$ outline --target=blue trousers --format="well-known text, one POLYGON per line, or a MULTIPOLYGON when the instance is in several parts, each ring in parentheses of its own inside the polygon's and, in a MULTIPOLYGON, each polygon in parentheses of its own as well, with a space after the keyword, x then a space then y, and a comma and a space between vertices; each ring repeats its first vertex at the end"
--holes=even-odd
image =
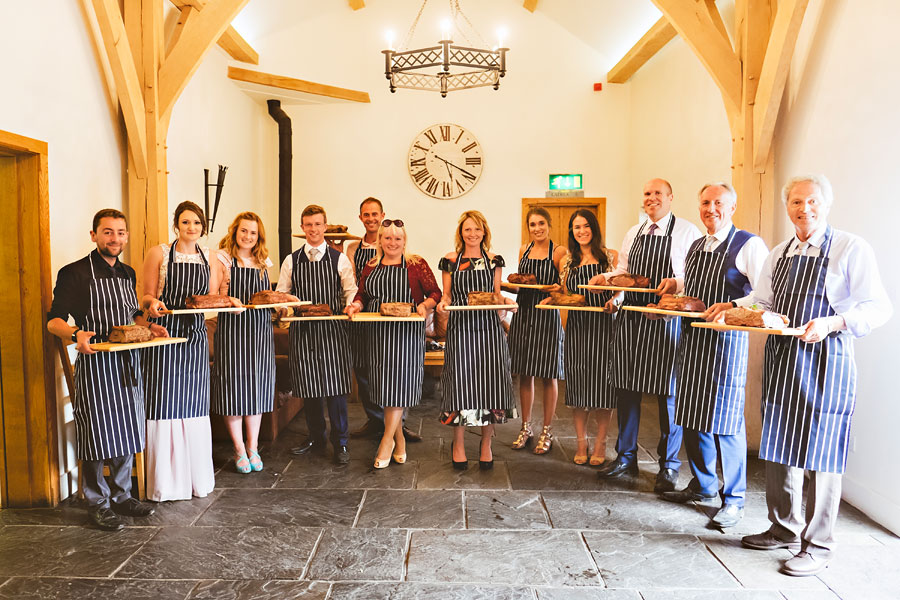
POLYGON ((331 425, 330 440, 334 446, 347 446, 349 437, 348 428, 347 398, 345 394, 331 397, 305 399, 304 406, 305 417, 310 437, 315 444, 324 444, 326 440, 325 406, 327 405, 328 417, 331 425))
POLYGON ((724 482, 724 503, 744 506, 746 487, 746 464, 747 448, 745 426, 742 421, 740 433, 733 435, 721 435, 697 431, 689 428, 684 428, 684 440, 691 470, 694 477, 690 487, 701 493, 708 495, 718 493, 719 483, 717 472, 717 459, 721 459, 724 482))
MULTIPOLYGON (((637 460, 638 435, 640 420, 642 393, 619 388, 617 392, 617 416, 619 432, 616 447, 619 459, 630 464, 637 460)), ((667 468, 678 470, 681 464, 678 455, 682 440, 682 427, 674 423, 675 405, 675 397, 670 395, 657 395, 659 411, 659 421, 661 434, 657 449, 660 469, 667 468)))

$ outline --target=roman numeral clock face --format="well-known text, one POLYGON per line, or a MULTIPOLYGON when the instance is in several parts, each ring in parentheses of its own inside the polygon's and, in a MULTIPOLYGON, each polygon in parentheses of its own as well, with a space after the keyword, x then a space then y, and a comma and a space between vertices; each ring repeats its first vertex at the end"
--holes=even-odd
POLYGON ((483 158, 481 146, 470 132, 455 124, 436 124, 422 131, 414 140, 409 150, 408 169, 413 182, 423 193, 438 199, 451 199, 459 197, 471 190, 480 178, 483 166, 483 158))

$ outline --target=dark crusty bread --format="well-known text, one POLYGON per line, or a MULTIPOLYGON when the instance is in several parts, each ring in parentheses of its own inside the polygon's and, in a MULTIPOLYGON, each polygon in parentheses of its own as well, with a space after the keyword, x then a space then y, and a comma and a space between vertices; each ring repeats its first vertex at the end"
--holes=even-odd
POLYGON ((537 285, 537 280, 535 274, 525 273, 515 273, 508 276, 508 282, 512 284, 520 284, 537 285))
POLYGON ((586 298, 584 295, 563 293, 550 293, 550 304, 558 306, 586 306, 586 298))
POLYGON ((492 292, 472 291, 468 293, 468 305, 472 306, 477 305, 490 305, 503 304, 504 302, 502 298, 492 292))
POLYGON ((124 326, 114 326, 110 332, 108 337, 108 341, 114 343, 132 343, 149 341, 153 339, 153 335, 147 327, 136 325, 128 325, 124 326))
POLYGON ((220 308, 233 307, 230 298, 226 295, 209 294, 211 295, 197 295, 189 296, 186 300, 186 308, 193 309, 203 309, 220 308))
POLYGON ((250 304, 271 304, 291 302, 296 302, 300 299, 290 294, 275 291, 263 290, 256 293, 251 297, 250 304))
POLYGON ((318 316, 332 316, 332 310, 328 304, 313 304, 311 305, 306 305, 295 307, 295 310, 298 315, 303 317, 318 316))
POLYGON ((380 307, 380 313, 382 316, 401 317, 410 316, 414 307, 411 303, 395 302, 391 303, 382 303, 380 307))
POLYGON ((611 277, 608 280, 608 284, 613 286, 622 287, 647 288, 651 286, 649 279, 644 276, 627 273, 611 277))
POLYGON ((738 307, 723 311, 724 319, 726 324, 736 326, 767 328, 773 328, 777 329, 785 327, 789 324, 789 318, 780 314, 768 311, 749 308, 742 308, 738 307))
POLYGON ((706 310, 706 305, 698 298, 689 296, 668 294, 663 294, 655 305, 651 303, 649 306, 661 309, 686 312, 702 312, 706 310))
POLYGON ((345 225, 326 224, 326 228, 325 233, 346 233, 349 228, 345 225))

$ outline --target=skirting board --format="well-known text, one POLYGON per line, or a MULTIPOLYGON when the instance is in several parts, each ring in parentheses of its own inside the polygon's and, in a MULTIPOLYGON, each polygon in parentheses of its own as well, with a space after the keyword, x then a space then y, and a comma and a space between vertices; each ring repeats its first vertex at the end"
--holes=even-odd
POLYGON ((900 536, 900 504, 893 500, 886 497, 849 477, 845 473, 842 483, 842 498, 847 502, 896 535, 900 536))

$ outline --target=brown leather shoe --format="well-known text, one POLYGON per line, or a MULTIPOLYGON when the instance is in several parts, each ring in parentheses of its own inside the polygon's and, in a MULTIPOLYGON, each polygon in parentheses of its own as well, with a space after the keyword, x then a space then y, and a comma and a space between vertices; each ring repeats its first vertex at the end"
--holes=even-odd
POLYGON ((771 531, 767 530, 761 533, 745 536, 741 539, 742 545, 747 548, 766 551, 781 549, 799 550, 800 546, 800 540, 796 539, 792 541, 786 541, 776 537, 771 531))
POLYGON ((817 556, 805 551, 801 551, 792 558, 787 560, 780 569, 782 573, 792 576, 799 577, 816 575, 822 572, 827 566, 830 560, 830 557, 817 556))
POLYGON ((416 443, 422 441, 422 436, 416 433, 404 425, 402 426, 402 430, 404 437, 407 442, 416 443))
POLYGON ((367 420, 363 426, 349 434, 351 438, 358 438, 381 437, 385 431, 382 423, 370 420, 367 420))

